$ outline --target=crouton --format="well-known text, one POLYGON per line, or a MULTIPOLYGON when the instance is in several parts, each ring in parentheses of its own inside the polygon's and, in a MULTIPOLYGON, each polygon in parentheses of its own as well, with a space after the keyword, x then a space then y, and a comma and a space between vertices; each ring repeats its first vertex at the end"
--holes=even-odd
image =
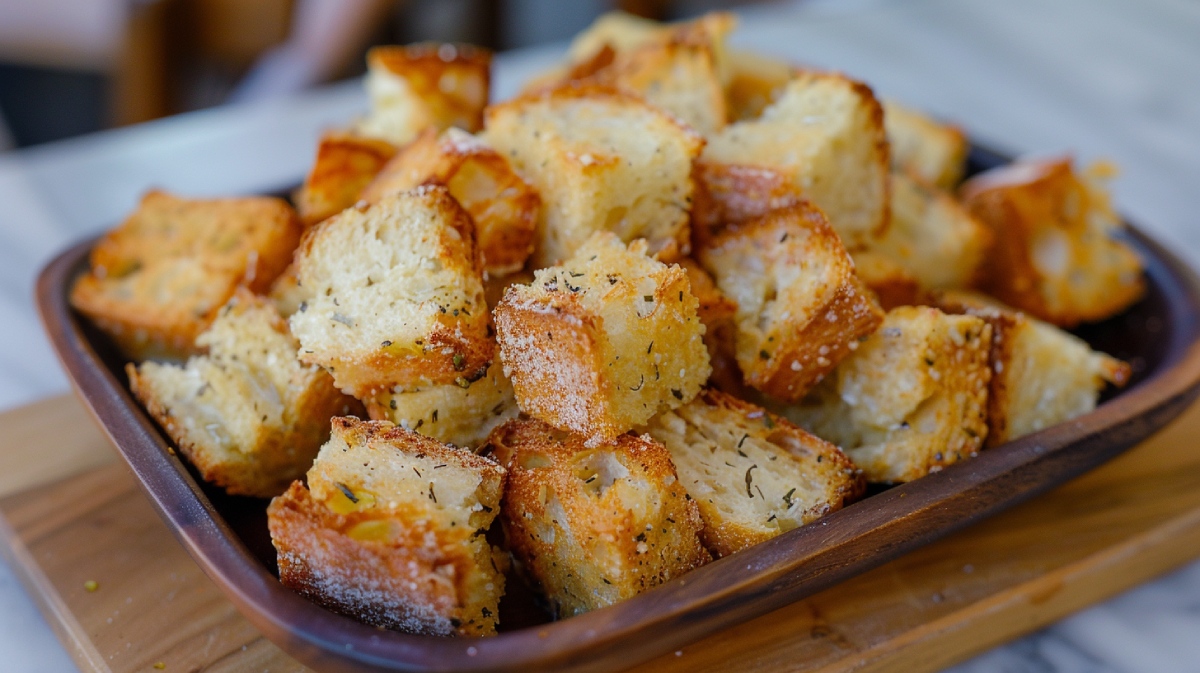
POLYGON ((301 364, 296 357, 297 344, 271 303, 243 289, 239 289, 196 343, 209 354, 191 357, 185 366, 149 362, 126 365, 132 392, 205 479, 236 495, 271 497, 282 493, 292 481, 304 475, 329 433, 329 421, 332 416, 361 412, 361 405, 334 388, 331 377, 319 367, 301 364))
POLYGON ((897 172, 913 174, 926 182, 946 190, 952 190, 962 178, 969 149, 969 142, 960 127, 938 122, 924 114, 891 100, 883 100, 884 122, 887 137, 891 147, 891 165, 897 172))
POLYGON ((988 400, 988 434, 985 446, 995 446, 1081 415, 1094 409, 1100 394, 1107 384, 1122 386, 1128 381, 1131 371, 1129 365, 1106 354, 1092 350, 1086 342, 1053 326, 1002 305, 979 294, 963 292, 945 292, 937 297, 935 305, 946 313, 974 315, 985 320, 992 326, 992 343, 989 359, 992 372, 988 400))
POLYGON ((723 87, 719 78, 712 44, 702 36, 698 39, 674 39, 663 42, 654 42, 617 56, 612 66, 594 75, 597 80, 634 91, 650 103, 670 113, 704 136, 717 132, 726 125, 727 113, 723 87))
POLYGON ((722 557, 814 521, 862 494, 865 484, 854 466, 837 447, 756 406, 713 390, 707 390, 680 408, 657 415, 644 430, 668 448, 684 488, 699 507, 704 526, 700 538, 715 557, 722 557))
POLYGON ((362 199, 372 203, 387 194, 429 184, 442 184, 471 216, 475 224, 477 241, 485 270, 490 274, 507 274, 521 269, 533 249, 535 229, 541 204, 538 194, 514 172, 505 159, 479 139, 457 128, 450 128, 440 134, 429 128, 396 156, 361 193, 362 199))
POLYGON ((489 97, 491 53, 484 49, 466 44, 424 43, 405 46, 384 46, 372 48, 367 55, 368 73, 366 79, 366 87, 370 102, 370 113, 358 125, 356 132, 362 135, 381 139, 402 147, 428 127, 444 129, 454 126, 473 133, 481 129, 483 112, 489 97))
POLYGON ((743 50, 729 49, 727 59, 730 72, 730 78, 725 92, 730 121, 738 121, 756 118, 770 105, 777 101, 791 79, 797 73, 797 69, 787 63, 765 55, 743 50))
POLYGON ((1098 321, 1118 313, 1139 300, 1145 289, 1140 257, 1117 237, 1123 224, 1112 208, 1101 181, 1112 166, 1102 165, 1085 174, 1075 173, 1069 159, 1019 162, 975 176, 962 186, 962 195, 969 210, 995 233, 996 244, 988 256, 982 288, 1003 302, 1057 326, 1069 328, 1083 322, 1098 321))
POLYGON ((793 422, 840 447, 865 474, 868 481, 890 483, 910 481, 977 454, 987 435, 988 354, 991 342, 991 326, 977 316, 947 315, 931 307, 900 307, 889 312, 880 329, 870 337, 800 404, 783 410, 793 422))
POLYGON ((856 276, 852 260, 819 210, 804 202, 727 229, 698 251, 698 259, 713 276, 719 289, 736 303, 736 356, 746 383, 777 398, 796 401, 848 354, 860 338, 872 333, 884 314, 856 276))
POLYGON ((740 223, 763 216, 772 211, 798 205, 804 200, 799 190, 786 175, 778 170, 758 166, 714 163, 699 160, 694 166, 693 175, 696 183, 694 203, 692 211, 692 243, 694 251, 704 247, 707 241, 718 234, 725 226, 740 223))
POLYGON ((702 523, 697 504, 687 496, 664 446, 646 436, 622 435, 611 442, 589 447, 580 436, 562 432, 538 420, 519 420, 506 423, 492 433, 489 443, 494 457, 509 470, 501 516, 509 548, 520 568, 545 597, 555 617, 567 617, 622 601, 709 562, 710 557, 698 538, 702 523))
POLYGON ((580 33, 573 39, 568 52, 568 60, 572 65, 587 62, 607 48, 617 55, 625 54, 646 46, 676 41, 705 42, 711 45, 721 83, 728 83, 728 72, 726 38, 736 28, 738 21, 736 15, 726 12, 710 12, 691 20, 675 23, 661 23, 619 11, 605 13, 597 18, 589 28, 580 33))
POLYGON ((359 195, 396 152, 396 147, 385 141, 345 133, 336 132, 325 134, 320 140, 315 161, 295 199, 298 213, 305 225, 312 225, 354 205, 360 199, 359 195))
POLYGON ((488 108, 485 140, 508 159, 516 170, 537 189, 543 201, 532 262, 537 269, 568 259, 595 231, 611 231, 627 242, 645 237, 652 252, 668 260, 688 251, 688 219, 693 189, 691 167, 704 142, 698 134, 660 110, 631 95, 602 87, 570 87, 536 96, 523 97, 488 108))
POLYGON ((481 445, 493 428, 519 414, 511 383, 503 374, 502 367, 497 363, 490 367, 486 375, 465 388, 456 384, 433 385, 423 388, 391 391, 365 400, 368 416, 373 419, 390 421, 404 428, 455 446, 471 449, 481 445))
POLYGON ((923 289, 945 289, 969 287, 979 279, 985 258, 993 239, 992 232, 975 218, 954 198, 918 178, 894 172, 890 177, 892 187, 891 202, 891 223, 883 237, 869 245, 868 249, 888 257, 919 282, 923 289))
POLYGON ((708 356, 702 337, 704 327, 697 316, 698 302, 691 291, 686 272, 677 266, 668 266, 647 256, 644 242, 636 241, 627 248, 613 234, 601 233, 589 240, 565 264, 537 271, 533 284, 511 286, 493 313, 505 374, 511 378, 520 409, 558 428, 579 433, 592 445, 607 441, 644 422, 661 409, 677 407, 694 397, 710 374, 708 356))
POLYGON ((777 100, 758 117, 734 123, 708 139, 702 159, 717 163, 759 165, 773 168, 787 175, 805 197, 817 205, 827 216, 835 231, 841 236, 847 248, 854 250, 883 233, 888 223, 888 146, 884 131, 882 109, 867 85, 840 75, 803 72, 790 81, 777 100))
POLYGON ((365 209, 351 208, 321 223, 309 232, 295 258, 296 274, 305 299, 289 322, 301 345, 300 360, 325 366, 339 387, 361 399, 401 387, 406 389, 456 383, 465 387, 484 375, 494 353, 472 221, 443 186, 431 186, 387 196, 365 209))
POLYGON ((529 284, 533 282, 534 272, 525 269, 513 273, 504 275, 488 274, 484 281, 485 298, 489 307, 497 306, 510 286, 517 284, 529 284))
POLYGON ((375 626, 426 635, 495 635, 499 601, 505 590, 504 555, 488 543, 484 534, 499 511, 506 471, 494 462, 381 421, 334 418, 332 434, 307 476, 308 489, 299 481, 268 507, 268 525, 277 554, 281 583, 329 609, 375 626))
POLYGON ((78 279, 71 291, 71 304, 111 337, 126 356, 136 361, 154 357, 183 358, 198 351, 193 343, 240 284, 258 293, 266 290, 289 262, 302 230, 293 210, 283 200, 265 197, 200 200, 184 199, 157 190, 145 194, 137 210, 118 227, 106 234, 91 251, 89 272, 78 279))

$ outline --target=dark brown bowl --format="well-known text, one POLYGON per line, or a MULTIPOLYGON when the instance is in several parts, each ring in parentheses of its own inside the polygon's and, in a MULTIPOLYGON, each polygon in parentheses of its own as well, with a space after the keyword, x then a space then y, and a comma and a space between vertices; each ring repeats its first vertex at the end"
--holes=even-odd
MULTIPOLYGON (((825 518, 708 565, 621 604, 550 624, 529 608, 528 596, 505 598, 506 632, 488 639, 426 637, 379 630, 327 611, 284 588, 275 577, 274 554, 267 536, 263 500, 229 497, 204 485, 170 449, 168 440, 128 393, 121 360, 107 340, 70 309, 67 298, 73 279, 85 270, 92 241, 80 242, 45 267, 37 284, 37 302, 51 342, 85 404, 109 436, 178 540, 251 622, 294 658, 321 671, 445 671, 612 670, 631 666, 800 599, 1048 489, 1106 461, 1164 426, 1194 400, 1200 386, 1200 283, 1186 265, 1134 228, 1127 237, 1145 260, 1149 288, 1145 299, 1123 315, 1078 332, 1094 346, 1133 363, 1134 382, 1089 414, 988 451, 931 476, 874 495, 825 518)), ((970 165, 975 171, 1005 162, 1002 156, 975 148, 970 165)))

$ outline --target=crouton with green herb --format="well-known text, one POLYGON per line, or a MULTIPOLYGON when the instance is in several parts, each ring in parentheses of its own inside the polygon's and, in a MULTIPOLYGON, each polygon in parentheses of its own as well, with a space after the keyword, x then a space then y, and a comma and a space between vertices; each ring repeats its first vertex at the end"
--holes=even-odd
POLYGON ((657 415, 644 430, 668 449, 683 486, 698 506, 705 525, 700 535, 708 549, 719 558, 812 522, 841 507, 861 494, 865 483, 855 467, 837 447, 756 406, 715 390, 707 390, 680 408, 657 415))
POLYGON ((710 374, 708 354, 702 338, 704 328, 697 314, 698 305, 684 269, 651 259, 640 239, 627 247, 611 232, 595 235, 563 264, 537 271, 531 284, 510 286, 494 313, 501 358, 521 410, 558 428, 573 431, 593 444, 609 441, 664 409, 680 406, 696 395, 710 374))
POLYGON ((578 435, 557 430, 539 420, 513 420, 496 429, 489 440, 490 452, 509 472, 501 516, 509 547, 520 569, 545 598, 554 616, 567 617, 620 602, 707 563, 711 558, 699 539, 702 523, 697 504, 689 498, 664 447, 647 436, 624 434, 612 441, 593 446, 578 435))
POLYGON ((381 421, 335 418, 329 441, 323 446, 307 477, 307 486, 297 481, 268 507, 268 525, 277 554, 280 580, 285 586, 331 610, 374 626, 418 634, 483 636, 496 634, 499 600, 504 593, 506 556, 487 542, 486 533, 499 511, 506 471, 493 461, 381 421))

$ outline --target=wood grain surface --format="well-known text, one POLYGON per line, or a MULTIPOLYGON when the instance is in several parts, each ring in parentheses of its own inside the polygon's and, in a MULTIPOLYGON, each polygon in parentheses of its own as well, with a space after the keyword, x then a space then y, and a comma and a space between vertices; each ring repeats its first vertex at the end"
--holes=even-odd
MULTIPOLYGON (((1034 500, 800 602, 711 637, 640 667, 646 671, 934 671, 1025 633, 1200 556, 1200 409, 1198 405, 1157 436, 1091 473, 1034 500)), ((0 546, 83 671, 306 671, 263 638, 238 613, 180 548, 74 398, 60 397, 0 415, 0 546)))

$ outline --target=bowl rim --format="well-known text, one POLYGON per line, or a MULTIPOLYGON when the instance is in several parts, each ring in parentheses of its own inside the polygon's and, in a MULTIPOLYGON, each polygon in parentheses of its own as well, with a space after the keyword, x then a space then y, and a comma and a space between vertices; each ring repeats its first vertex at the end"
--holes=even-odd
POLYGON ((330 612, 290 591, 259 563, 218 513, 161 432, 93 348, 68 300, 70 284, 86 263, 96 237, 72 245, 45 266, 37 280, 36 303, 53 348, 88 411, 112 441, 164 521, 191 556, 251 622, 290 655, 315 669, 333 671, 529 670, 534 669, 609 670, 641 662, 814 593, 1059 484, 1117 455, 1179 415, 1200 392, 1200 279, 1176 256, 1130 224, 1126 235, 1144 256, 1147 279, 1161 290, 1171 329, 1163 342, 1163 358, 1151 374, 1090 413, 980 453, 977 457, 867 498, 814 522, 702 567, 619 604, 560 621, 502 633, 490 638, 448 638, 384 631, 330 612))

